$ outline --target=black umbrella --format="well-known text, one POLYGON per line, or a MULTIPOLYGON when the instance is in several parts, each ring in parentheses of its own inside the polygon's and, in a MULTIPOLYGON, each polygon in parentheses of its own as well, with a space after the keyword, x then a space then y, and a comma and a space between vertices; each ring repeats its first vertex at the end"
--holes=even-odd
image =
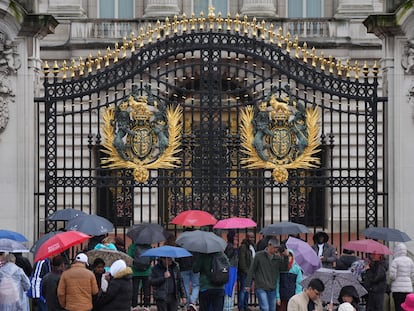
POLYGON ((51 231, 53 232, 49 232, 40 237, 33 245, 30 249, 30 253, 31 251, 35 256, 39 248, 42 244, 48 240, 53 236, 57 234, 63 232, 61 231, 51 231))
POLYGON ((161 242, 166 240, 164 233, 164 229, 161 225, 153 223, 144 223, 138 224, 133 226, 129 228, 127 232, 127 236, 131 238, 134 243, 141 244, 151 244, 161 242))
POLYGON ((95 235, 93 236, 102 235, 112 231, 114 227, 112 223, 105 218, 100 216, 94 215, 82 215, 69 220, 65 229, 68 231, 70 230, 79 231, 89 235, 95 235))
POLYGON ((199 230, 193 231, 187 231, 180 234, 176 241, 178 245, 190 251, 202 253, 209 253, 220 252, 224 251, 227 245, 226 241, 212 232, 203 231, 199 230))
POLYGON ((272 224, 271 224, 264 227, 263 228, 260 232, 261 234, 266 235, 272 236, 277 235, 296 234, 303 233, 310 233, 310 230, 304 225, 292 222, 287 221, 284 221, 272 224))
POLYGON ((411 239, 406 233, 396 229, 384 227, 369 227, 364 230, 363 233, 365 237, 378 240, 387 241, 404 242, 411 241, 411 239))
POLYGON ((80 210, 75 209, 71 208, 66 208, 68 209, 58 210, 54 212, 54 213, 47 217, 47 220, 52 221, 68 221, 76 217, 83 215, 87 215, 86 213, 80 210))

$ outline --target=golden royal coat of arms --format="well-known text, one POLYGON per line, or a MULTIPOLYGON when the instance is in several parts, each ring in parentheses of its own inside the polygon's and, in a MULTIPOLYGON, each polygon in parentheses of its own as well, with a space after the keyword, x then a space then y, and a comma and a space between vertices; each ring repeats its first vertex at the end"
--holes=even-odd
POLYGON ((147 97, 131 95, 128 99, 115 107, 113 106, 106 108, 103 118, 104 123, 103 128, 104 137, 103 152, 109 156, 101 160, 103 167, 117 169, 132 169, 134 178, 138 182, 143 183, 149 179, 149 170, 154 169, 171 169, 179 166, 181 159, 175 155, 180 151, 181 139, 182 121, 182 110, 181 106, 172 107, 172 106, 165 107, 164 105, 152 100, 149 102, 147 97))
POLYGON ((292 102, 287 98, 278 100, 274 94, 271 94, 269 102, 261 102, 258 107, 248 106, 242 111, 241 120, 241 129, 242 151, 248 156, 242 160, 242 164, 247 168, 256 169, 271 169, 273 178, 279 183, 283 183, 289 178, 288 169, 296 169, 300 168, 305 169, 317 167, 321 160, 314 155, 319 152, 318 148, 320 144, 318 140, 319 128, 318 124, 319 116, 318 109, 306 108, 300 103, 292 102))

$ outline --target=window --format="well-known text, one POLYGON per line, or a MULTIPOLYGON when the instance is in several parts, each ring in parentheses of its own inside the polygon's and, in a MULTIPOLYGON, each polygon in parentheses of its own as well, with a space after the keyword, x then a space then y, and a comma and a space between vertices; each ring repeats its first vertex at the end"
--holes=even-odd
POLYGON ((208 15, 209 7, 212 6, 215 8, 215 13, 221 12, 222 16, 227 16, 228 10, 228 1, 226 0, 194 0, 193 5, 193 11, 197 17, 202 11, 204 13, 204 17, 208 15))
POLYGON ((134 18, 134 0, 99 0, 99 18, 111 18, 130 19, 134 18))
POLYGON ((322 17, 323 13, 322 11, 323 7, 323 0, 287 0, 287 16, 290 18, 318 18, 322 17))

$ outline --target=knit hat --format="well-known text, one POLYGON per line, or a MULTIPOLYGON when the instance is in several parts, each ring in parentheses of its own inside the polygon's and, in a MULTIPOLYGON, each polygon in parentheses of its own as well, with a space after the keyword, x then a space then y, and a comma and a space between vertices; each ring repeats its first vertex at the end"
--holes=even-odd
POLYGON ((338 310, 339 311, 355 311, 355 308, 352 306, 353 305, 347 302, 340 304, 338 310))
POLYGON ((401 305, 402 308, 406 311, 414 311, 414 294, 412 293, 411 293, 407 295, 404 302, 401 305))
POLYGON ((119 272, 125 269, 126 269, 127 266, 124 260, 120 259, 116 261, 111 265, 111 266, 109 271, 112 276, 114 276, 119 272))
POLYGON ((87 266, 88 264, 88 258, 86 254, 82 253, 81 253, 77 255, 75 259, 77 262, 81 262, 86 264, 87 266))

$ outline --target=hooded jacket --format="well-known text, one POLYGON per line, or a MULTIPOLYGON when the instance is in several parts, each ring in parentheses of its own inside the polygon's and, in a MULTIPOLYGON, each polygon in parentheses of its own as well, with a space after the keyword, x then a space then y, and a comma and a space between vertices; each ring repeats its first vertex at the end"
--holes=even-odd
POLYGON ((323 238, 323 250, 322 254, 323 258, 322 265, 325 268, 333 269, 333 263, 336 262, 337 257, 337 253, 335 249, 332 245, 328 243, 329 238, 327 233, 320 231, 315 234, 313 238, 315 244, 311 247, 315 250, 316 254, 318 254, 318 240, 321 235, 323 238))
POLYGON ((107 291, 99 298, 98 305, 98 310, 103 311, 128 311, 131 309, 132 289, 132 269, 129 267, 127 267, 123 260, 117 260, 111 265, 110 270, 111 278, 108 285, 107 291))
POLYGON ((414 264, 411 258, 407 257, 407 246, 403 243, 397 243, 393 250, 393 259, 390 266, 389 271, 389 275, 391 282, 391 292, 411 293, 413 290, 412 281, 414 278, 414 264))
POLYGON ((281 272, 278 277, 276 284, 276 300, 288 300, 294 295, 302 292, 303 289, 300 283, 302 282, 303 278, 302 271, 298 264, 294 261, 294 252, 290 249, 289 252, 293 256, 293 260, 291 268, 286 272, 281 272))
MULTIPOLYGON (((166 271, 166 267, 163 266, 161 262, 153 267, 150 278, 150 283, 154 288, 153 296, 157 300, 166 300, 168 294, 167 289, 167 284, 166 280, 164 276, 164 272, 166 271)), ((182 298, 186 297, 186 294, 183 281, 181 275, 178 265, 174 261, 168 268, 168 269, 174 282, 175 293, 175 297, 178 302, 182 298)))

